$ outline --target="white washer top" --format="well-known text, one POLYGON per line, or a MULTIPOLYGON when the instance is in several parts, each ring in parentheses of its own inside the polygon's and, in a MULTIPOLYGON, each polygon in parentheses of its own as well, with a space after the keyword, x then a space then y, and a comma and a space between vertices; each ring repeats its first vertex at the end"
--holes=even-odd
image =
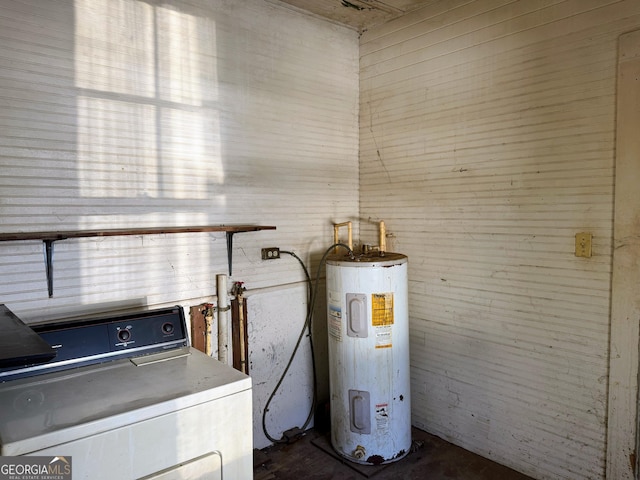
POLYGON ((84 367, 0 383, 0 455, 21 455, 114 429, 247 390, 251 388, 250 377, 192 348, 186 347, 168 352, 84 367))

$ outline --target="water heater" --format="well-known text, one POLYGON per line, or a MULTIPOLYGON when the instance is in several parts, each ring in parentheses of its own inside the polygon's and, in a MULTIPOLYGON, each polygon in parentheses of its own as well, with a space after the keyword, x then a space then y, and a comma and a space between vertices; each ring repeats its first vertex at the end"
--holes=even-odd
POLYGON ((328 257, 326 261, 331 431, 331 445, 341 456, 356 463, 374 465, 396 461, 408 454, 411 444, 411 420, 409 354, 407 272, 407 257, 403 254, 374 252, 358 255, 344 255, 336 253, 328 257))

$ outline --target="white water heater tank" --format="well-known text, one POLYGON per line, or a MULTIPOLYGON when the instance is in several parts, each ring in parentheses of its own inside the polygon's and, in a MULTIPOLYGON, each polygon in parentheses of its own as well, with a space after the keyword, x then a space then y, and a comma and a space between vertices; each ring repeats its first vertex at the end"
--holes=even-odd
POLYGON ((407 257, 399 253, 374 253, 352 256, 337 254, 329 256, 326 263, 330 392, 331 442, 334 449, 346 459, 361 464, 374 465, 392 462, 404 457, 411 447, 411 419, 409 353, 407 257))

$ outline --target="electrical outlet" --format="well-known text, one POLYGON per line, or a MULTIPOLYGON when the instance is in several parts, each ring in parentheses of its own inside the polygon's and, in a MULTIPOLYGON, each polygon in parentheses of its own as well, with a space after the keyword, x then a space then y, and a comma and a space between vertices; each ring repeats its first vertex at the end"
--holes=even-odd
POLYGON ((575 234, 575 256, 581 257, 585 257, 590 258, 592 255, 592 234, 587 232, 584 232, 575 234))
POLYGON ((280 258, 280 251, 279 247, 270 247, 266 248, 262 248, 261 251, 262 256, 262 260, 269 260, 276 259, 280 258))

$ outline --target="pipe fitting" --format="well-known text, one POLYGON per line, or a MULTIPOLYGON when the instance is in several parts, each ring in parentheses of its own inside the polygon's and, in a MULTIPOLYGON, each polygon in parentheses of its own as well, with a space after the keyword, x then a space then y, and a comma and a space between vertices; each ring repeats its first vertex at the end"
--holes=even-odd
MULTIPOLYGON (((352 221, 348 221, 342 223, 334 224, 334 244, 339 243, 339 231, 340 227, 348 226, 348 241, 347 245, 351 251, 353 249, 352 230, 352 221)), ((337 248, 336 246, 335 252, 337 252, 337 248)))
POLYGON ((363 446, 359 445, 358 445, 354 451, 352 452, 352 456, 355 458, 360 460, 364 458, 366 454, 365 448, 363 446))

